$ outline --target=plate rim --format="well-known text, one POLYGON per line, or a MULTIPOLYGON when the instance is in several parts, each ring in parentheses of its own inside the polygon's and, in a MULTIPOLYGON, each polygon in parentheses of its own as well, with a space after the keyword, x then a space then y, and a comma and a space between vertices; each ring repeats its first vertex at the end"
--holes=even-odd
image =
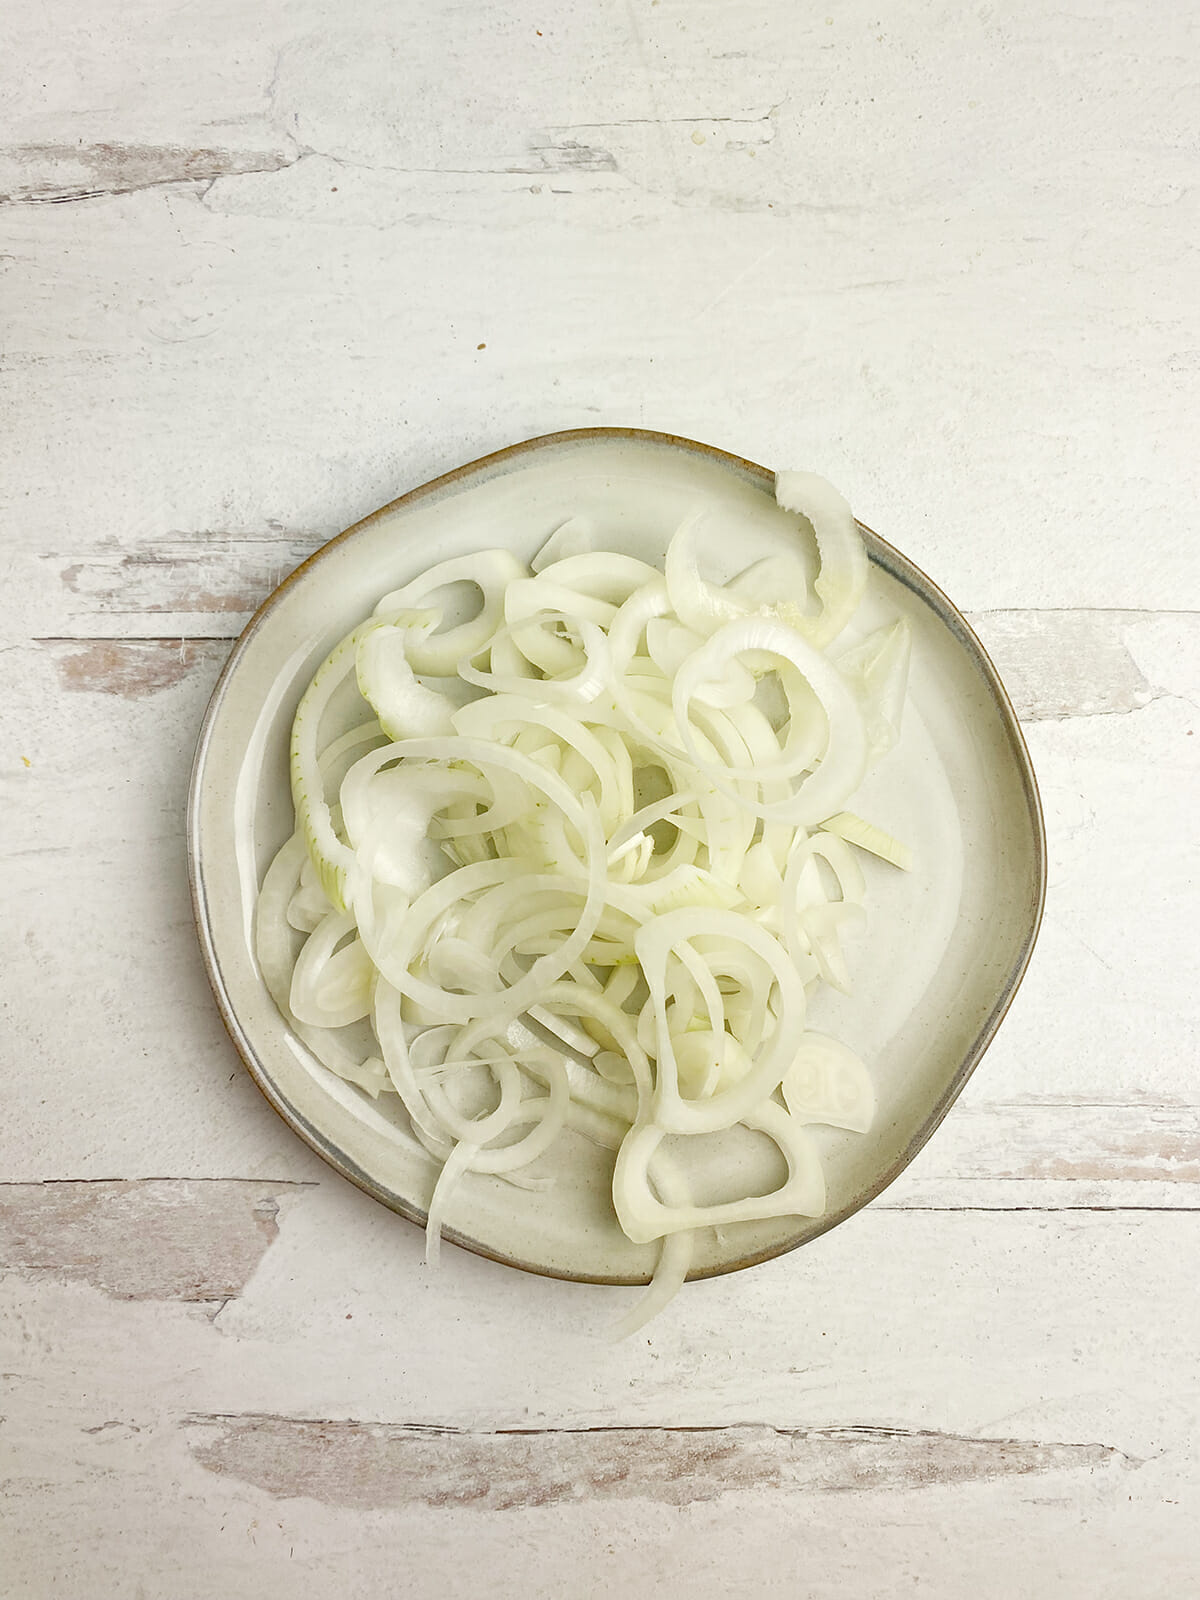
MULTIPOLYGON (((561 444, 624 440, 681 448, 773 487, 775 471, 729 451, 673 433, 621 426, 592 426, 535 436, 478 457, 403 493, 325 541, 272 588, 244 626, 220 672, 202 718, 189 776, 185 831, 187 875, 192 914, 207 980, 223 1026, 254 1083, 283 1122, 333 1169, 390 1210, 423 1227, 425 1211, 385 1187, 353 1161, 283 1098, 260 1061, 228 994, 209 919, 200 850, 200 814, 205 760, 229 683, 254 635, 287 591, 333 550, 373 521, 497 465, 561 444)), ((997 707, 1017 769, 1031 827, 1035 878, 1032 912, 1023 940, 989 1013, 949 1082, 901 1153, 848 1206, 809 1221, 801 1236, 690 1272, 688 1282, 722 1276, 781 1257, 817 1239, 870 1205, 905 1171, 944 1120, 992 1042, 1027 972, 1043 919, 1048 876, 1046 832, 1040 790, 1019 719, 993 661, 967 619, 922 568, 857 518, 876 563, 928 604, 972 656, 997 707)), ((649 1276, 577 1273, 524 1260, 447 1227, 442 1238, 483 1258, 541 1277, 600 1285, 644 1286, 649 1276)))

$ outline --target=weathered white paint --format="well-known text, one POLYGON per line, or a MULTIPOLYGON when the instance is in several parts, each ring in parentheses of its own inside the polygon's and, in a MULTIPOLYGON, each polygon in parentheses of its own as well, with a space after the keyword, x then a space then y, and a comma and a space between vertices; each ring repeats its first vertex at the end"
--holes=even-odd
POLYGON ((476 6, 217 0, 204 6, 52 0, 0 23, 0 452, 0 793, 4 797, 0 1152, 1 1588, 23 1597, 376 1595, 521 1595, 687 1595, 1180 1596, 1199 1585, 1195 1261, 1200 1173, 1195 914, 1200 575, 1196 552, 1195 15, 1155 5, 807 8, 646 0, 561 8, 513 0, 476 6), (279 576, 337 529, 431 475, 526 435, 600 422, 674 429, 772 463, 814 465, 971 612, 1024 717, 1050 824, 1051 884, 1043 941, 1016 1005, 958 1108, 900 1182, 867 1213, 793 1257, 688 1291, 644 1336, 613 1348, 596 1336, 626 1295, 529 1279, 457 1253, 430 1275, 416 1233, 333 1176, 273 1116, 236 1062, 199 973, 183 874, 181 808, 199 716, 232 637, 279 576))
MULTIPOLYGON (((868 1214, 796 1256, 734 1279, 693 1286, 654 1330, 621 1346, 596 1337, 612 1297, 602 1291, 526 1279, 459 1255, 437 1275, 420 1269, 413 1234, 341 1184, 300 1194, 253 1280, 218 1313, 185 1304, 122 1300, 46 1274, 14 1283, 3 1333, 3 1367, 21 1376, 4 1436, 12 1465, 6 1538, 20 1571, 136 1594, 135 1576, 165 1595, 180 1557, 196 1562, 194 1592, 207 1596, 249 1572, 271 1593, 296 1561, 352 1565, 344 1578, 370 1594, 391 1562, 419 1560, 416 1593, 477 1593, 478 1559, 546 1536, 551 1544, 531 1592, 549 1595, 579 1561, 600 1561, 619 1530, 670 1545, 684 1575, 695 1570, 670 1530, 694 1528, 711 1570, 700 1593, 750 1592, 749 1571, 771 1592, 801 1555, 795 1525, 817 1531, 813 1548, 847 1584, 889 1593, 890 1528, 940 1591, 957 1594, 971 1524, 985 1545, 1025 1526, 1045 1560, 1055 1527, 1070 1544, 1074 1575, 1061 1593, 1092 1595, 1098 1560, 1131 1581, 1120 1540, 1157 1548, 1164 1583, 1194 1570, 1197 1287, 1181 1267, 1198 1245, 1196 1215, 868 1214), (453 1543, 468 1566, 454 1580, 440 1563, 453 1543), (580 1429, 629 1429, 620 1453, 609 1436, 580 1429)), ((625 1551, 631 1593, 649 1595, 653 1562, 639 1568, 625 1551)), ((518 1592, 510 1557, 498 1567, 502 1593, 518 1592)), ((1040 1564, 1022 1593, 1039 1594, 1040 1564)))
MULTIPOLYGON (((1196 1212, 867 1212, 799 1252, 739 1275, 690 1285, 655 1325, 622 1344, 607 1343, 604 1330, 635 1293, 528 1278, 459 1251, 435 1271, 423 1267, 420 1234, 342 1183, 271 1193, 280 1203, 280 1231, 217 1316, 164 1281, 154 1295, 129 1299, 121 1282, 85 1282, 73 1268, 18 1270, 10 1280, 1 1369, 58 1392, 56 1406, 80 1424, 204 1415, 260 1415, 486 1429, 728 1425, 757 1421, 798 1429, 865 1425, 1038 1441, 1099 1442, 1140 1457, 1192 1448, 1199 1360, 1194 1335, 1200 1288, 1180 1267, 1200 1240, 1196 1212)), ((214 1239, 207 1259, 220 1262, 226 1247, 214 1239)))

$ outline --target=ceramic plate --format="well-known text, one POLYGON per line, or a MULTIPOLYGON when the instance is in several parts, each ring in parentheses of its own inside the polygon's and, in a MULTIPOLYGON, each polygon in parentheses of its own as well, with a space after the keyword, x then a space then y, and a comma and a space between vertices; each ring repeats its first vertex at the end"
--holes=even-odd
MULTIPOLYGON (((711 552, 721 578, 794 537, 794 523, 775 508, 771 471, 692 441, 634 430, 596 429, 539 438, 480 460, 402 497, 326 545, 278 588, 250 622, 218 682, 200 735, 189 803, 189 861, 196 920, 209 977, 226 1025, 251 1074, 275 1109, 333 1167, 395 1211, 423 1222, 436 1169, 402 1132, 403 1112, 393 1095, 373 1101, 320 1066, 284 1023, 263 986, 251 944, 252 912, 262 872, 293 827, 287 760, 290 724, 302 690, 332 644, 371 611, 377 598, 444 558, 503 543, 526 559, 571 515, 592 519, 608 546, 660 563, 669 535, 697 499, 727 510, 747 531, 736 551, 711 552)), ((853 997, 823 991, 811 1010, 811 1025, 844 1039, 870 1063, 880 1100, 875 1124, 866 1136, 820 1129, 829 1207, 819 1220, 791 1217, 701 1232, 692 1277, 735 1270, 797 1247, 852 1214, 898 1176, 936 1128, 978 1062, 1022 978, 1036 935, 1045 887, 1044 838, 1035 781, 1014 714, 991 663, 966 622, 929 579, 875 534, 863 529, 871 568, 862 626, 906 616, 914 634, 910 691, 901 741, 869 777, 855 808, 914 847, 918 868, 908 875, 867 859, 869 925, 849 952, 855 981, 853 997)), ((642 1283, 653 1269, 658 1247, 631 1245, 611 1214, 611 1154, 567 1132, 539 1166, 556 1181, 548 1192, 529 1192, 477 1174, 461 1184, 447 1213, 446 1237, 480 1253, 539 1273, 604 1282, 642 1283)), ((713 1183, 753 1193, 755 1146, 728 1147, 713 1183)))

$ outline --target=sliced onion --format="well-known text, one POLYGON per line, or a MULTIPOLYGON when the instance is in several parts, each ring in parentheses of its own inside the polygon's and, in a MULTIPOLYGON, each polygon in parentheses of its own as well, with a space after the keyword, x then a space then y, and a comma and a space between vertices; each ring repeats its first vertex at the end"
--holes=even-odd
POLYGON ((725 664, 748 652, 769 652, 792 664, 814 693, 827 719, 827 738, 817 769, 801 780, 790 798, 779 803, 749 802, 756 814, 780 817, 801 825, 813 825, 843 807, 864 776, 867 752, 862 719, 853 696, 830 662, 794 631, 778 623, 750 619, 722 627, 676 674, 672 694, 675 722, 690 760, 723 792, 740 796, 735 786, 740 780, 758 785, 773 778, 794 778, 801 769, 808 743, 797 753, 785 748, 779 761, 743 771, 720 766, 700 753, 688 711, 699 686, 719 676, 725 664))
POLYGON ((528 576, 528 569, 506 549, 491 549, 441 562, 410 583, 385 595, 374 608, 376 618, 424 608, 440 588, 464 581, 479 586, 483 600, 478 614, 465 622, 426 637, 412 648, 409 658, 414 672, 436 676, 455 676, 461 659, 478 653, 503 621, 504 596, 509 584, 528 576))
POLYGON ((893 838, 882 830, 853 813, 844 811, 826 820, 824 827, 826 831, 834 834, 905 871, 911 871, 913 866, 913 855, 909 846, 893 838))
POLYGON ((866 1132, 873 1121, 876 1105, 874 1085, 863 1061, 842 1042, 816 1032, 805 1032, 795 1058, 782 1083, 783 1099, 792 1116, 802 1122, 821 1123, 861 1133, 866 1132))
POLYGON ((596 530, 593 523, 583 517, 571 517, 557 527, 530 562, 533 573, 539 573, 547 566, 564 558, 583 553, 595 548, 596 530))
POLYGON ((768 1134, 784 1154, 788 1167, 788 1178, 774 1193, 706 1206, 665 1204, 653 1193, 649 1178, 650 1167, 666 1134, 660 1123, 637 1124, 624 1139, 614 1168, 613 1203, 624 1232, 636 1243, 646 1243, 681 1230, 725 1226, 784 1215, 819 1216, 825 1209, 824 1177, 814 1144, 803 1125, 770 1099, 741 1119, 748 1128, 768 1134))
POLYGON ((696 535, 709 519, 703 510, 690 514, 679 527, 668 546, 665 565, 665 582, 670 604, 676 616, 683 625, 702 637, 707 637, 720 625, 746 617, 749 608, 729 590, 709 583, 700 574, 695 547, 696 535))
POLYGON ((411 661, 436 624, 437 613, 415 612, 393 620, 382 619, 361 631, 356 645, 355 670, 360 693, 372 707, 384 731, 391 740, 452 732, 453 701, 417 680, 411 661))
POLYGON ((868 882, 852 845, 907 866, 903 846, 848 809, 865 771, 898 737, 909 651, 906 623, 878 629, 832 658, 826 651, 856 613, 868 569, 856 526, 842 497, 811 474, 779 474, 777 504, 813 527, 817 561, 812 597, 799 547, 753 562, 725 585, 702 571, 698 545, 706 533, 736 551, 742 532, 697 508, 671 538, 663 571, 604 549, 596 523, 561 523, 528 569, 503 549, 447 560, 391 594, 321 664, 296 713, 290 763, 298 829, 266 874, 256 912, 256 943, 264 981, 296 1035, 333 1070, 370 1093, 397 1092, 415 1143, 440 1169, 428 1210, 428 1251, 433 1260, 458 1186, 495 1180, 545 1188, 535 1163, 568 1129, 614 1152, 613 1211, 631 1241, 663 1241, 648 1294, 622 1325, 626 1333, 663 1305, 688 1275, 699 1229, 822 1210, 825 1189, 810 1122, 863 1130, 874 1108, 867 1068, 843 1046, 806 1029, 809 988, 850 985, 846 941, 865 904, 868 882), (777 1192, 696 1206, 686 1176, 688 1141, 742 1125, 773 1140, 788 1163, 777 1192), (376 717, 331 742, 322 723, 353 680, 376 717), (483 596, 475 616, 443 628, 438 591, 466 580, 483 596), (379 1051, 362 1057, 369 1026, 379 1051))
POLYGON ((859 605, 866 583, 868 567, 862 540, 848 503, 835 488, 819 475, 808 472, 789 471, 776 473, 775 486, 776 501, 782 509, 805 516, 814 530, 820 559, 820 569, 813 588, 822 605, 816 617, 797 620, 796 625, 816 647, 823 648, 840 634, 859 605))
POLYGON ((911 657, 911 630, 906 620, 902 619, 891 625, 877 630, 858 645, 840 655, 837 661, 838 670, 859 696, 867 732, 871 763, 877 762, 898 741, 911 657))

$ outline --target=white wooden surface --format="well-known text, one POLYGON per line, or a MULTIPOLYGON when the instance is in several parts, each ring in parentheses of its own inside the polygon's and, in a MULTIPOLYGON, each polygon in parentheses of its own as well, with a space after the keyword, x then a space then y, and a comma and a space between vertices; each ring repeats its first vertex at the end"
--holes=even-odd
POLYGON ((691 1596, 1178 1597, 1200 1592, 1200 1383, 1197 829, 1200 561, 1197 555, 1197 18, 1192 7, 1142 0, 993 4, 640 0, 573 5, 309 0, 47 0, 0 16, 0 417, 4 1116, 0 1120, 0 1592, 20 1597, 691 1596), (1042 785, 1052 848, 1048 916, 1028 982, 961 1104, 910 1172, 867 1212, 792 1258, 687 1291, 643 1337, 614 1348, 597 1337, 624 1295, 527 1278, 459 1254, 428 1274, 418 1233, 327 1172, 261 1102, 220 1029, 199 968, 183 875, 182 804, 198 720, 230 640, 274 581, 328 534, 438 471, 530 434, 595 423, 647 425, 826 473, 971 614, 1014 690, 1042 785))

